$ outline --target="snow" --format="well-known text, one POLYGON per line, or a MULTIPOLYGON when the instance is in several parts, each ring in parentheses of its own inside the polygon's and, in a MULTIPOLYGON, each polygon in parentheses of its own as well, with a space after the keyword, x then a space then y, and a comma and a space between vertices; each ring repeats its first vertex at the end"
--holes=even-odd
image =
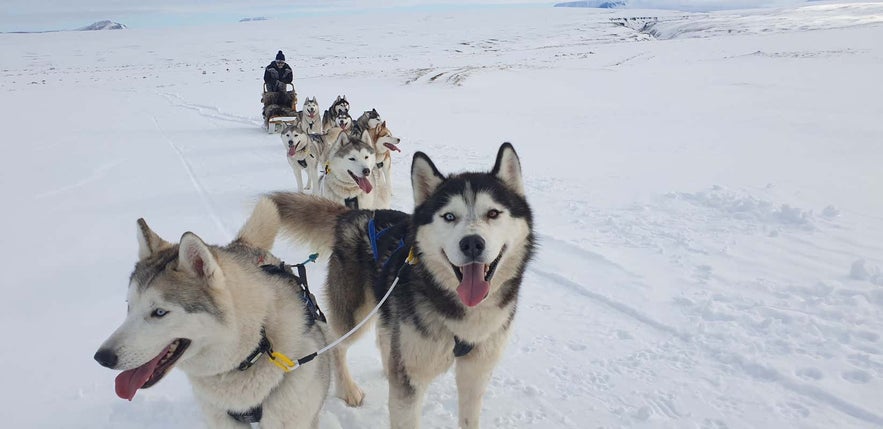
MULTIPOLYGON (((327 107, 337 94, 346 94, 356 112, 376 108, 403 143, 393 162, 394 208, 410 210, 409 160, 417 149, 428 153, 443 172, 490 168, 500 142, 512 141, 521 158, 529 200, 535 209, 540 252, 527 273, 511 341, 486 393, 482 425, 494 428, 779 428, 883 427, 883 201, 880 197, 883 124, 882 4, 856 3, 688 15, 651 11, 546 8, 416 11, 296 19, 155 30, 0 35, 0 126, 6 132, 0 164, 0 188, 7 199, 2 242, 4 312, 0 313, 0 361, 5 369, 1 392, 8 427, 186 428, 202 421, 185 378, 178 370, 128 403, 113 395, 114 375, 91 359, 96 349, 124 317, 127 280, 136 258, 135 221, 140 216, 171 241, 190 229, 211 243, 224 243, 234 235, 260 193, 296 187, 280 139, 260 129, 261 68, 282 48, 294 68, 298 93, 327 107), (690 32, 669 31, 665 41, 609 21, 636 15, 690 22, 690 32), (280 42, 281 27, 298 29, 296 41, 280 42)), ((351 349, 351 368, 368 395, 364 407, 353 410, 332 397, 325 406, 321 428, 370 428, 387 426, 386 389, 378 353, 370 336, 351 349)), ((433 383, 423 410, 424 427, 454 427, 457 399, 450 373, 433 383)), ((275 250, 283 259, 301 260, 312 250, 281 243, 275 250)), ((325 267, 311 266, 311 284, 321 286, 325 267)))

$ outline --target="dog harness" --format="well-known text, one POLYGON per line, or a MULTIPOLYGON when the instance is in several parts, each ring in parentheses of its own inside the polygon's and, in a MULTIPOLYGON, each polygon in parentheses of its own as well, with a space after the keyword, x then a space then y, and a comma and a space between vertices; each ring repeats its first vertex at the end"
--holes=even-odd
MULTIPOLYGON (((380 264, 380 252, 378 242, 395 224, 390 225, 383 229, 379 229, 376 225, 375 217, 373 215, 369 220, 367 226, 367 233, 373 256, 375 263, 380 264)), ((473 344, 464 341, 455 335, 454 338, 455 342, 453 353, 455 357, 461 357, 467 355, 474 348, 473 344)), ((382 269, 385 269, 388 264, 400 250, 406 246, 403 238, 399 238, 397 246, 390 252, 390 256, 382 264, 382 269)))
MULTIPOLYGON (((378 242, 393 226, 393 224, 379 231, 373 215, 369 220, 367 226, 367 232, 372 252, 373 258, 376 264, 380 262, 380 254, 378 246, 378 242)), ((390 254, 390 257, 381 265, 384 269, 390 261, 393 259, 392 256, 405 247, 404 238, 399 238, 397 246, 390 254)))
MULTIPOLYGON (((295 286, 300 297, 307 309, 307 326, 311 327, 315 325, 317 321, 325 323, 327 319, 319 307, 314 295, 310 292, 307 281, 305 264, 314 261, 318 255, 311 255, 309 259, 303 263, 296 265, 286 265, 283 261, 278 265, 269 264, 259 266, 262 270, 271 275, 281 276, 287 278, 290 284, 295 286), (292 267, 297 267, 298 275, 293 274, 292 267)), ((265 329, 262 325, 260 333, 261 337, 257 347, 235 368, 239 371, 245 371, 252 367, 262 356, 267 355, 272 362, 287 372, 292 368, 302 365, 314 359, 318 355, 314 353, 297 360, 296 364, 284 355, 274 352, 272 345, 266 335, 265 329)), ((227 414, 236 421, 254 426, 260 423, 262 416, 262 403, 243 412, 228 410, 227 414)))

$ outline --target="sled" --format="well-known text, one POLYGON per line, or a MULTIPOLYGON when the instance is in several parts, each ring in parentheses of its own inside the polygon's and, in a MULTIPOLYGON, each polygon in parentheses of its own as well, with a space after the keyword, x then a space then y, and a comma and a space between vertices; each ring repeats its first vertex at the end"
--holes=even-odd
MULTIPOLYGON (((297 103, 297 95, 293 83, 287 83, 286 86, 286 96, 290 99, 290 104, 293 109, 296 109, 297 103)), ((261 99, 262 103, 265 106, 269 104, 281 104, 288 105, 289 103, 268 103, 267 101, 266 95, 272 91, 267 91, 267 87, 266 83, 262 83, 262 95, 261 99)))
POLYGON ((296 125, 299 119, 299 118, 292 116, 279 116, 268 119, 268 125, 267 130, 268 134, 278 133, 282 131, 287 125, 296 125))

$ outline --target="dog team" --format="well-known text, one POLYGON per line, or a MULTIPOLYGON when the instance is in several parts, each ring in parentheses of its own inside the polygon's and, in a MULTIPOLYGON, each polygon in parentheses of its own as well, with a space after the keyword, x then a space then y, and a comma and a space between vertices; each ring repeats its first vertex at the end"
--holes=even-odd
POLYGON ((392 192, 390 177, 391 161, 391 152, 399 150, 400 139, 394 136, 376 110, 366 111, 354 121, 350 115, 350 106, 345 96, 338 96, 332 105, 319 116, 319 106, 315 98, 306 98, 301 111, 289 113, 293 119, 282 129, 280 136, 287 152, 287 158, 296 179, 299 191, 309 190, 314 193, 353 208, 370 209, 389 209, 392 192), (306 185, 302 183, 306 174, 306 185))
POLYGON ((347 99, 339 96, 320 117, 316 98, 308 98, 299 112, 283 112, 298 119, 280 133, 300 192, 276 192, 263 195, 233 241, 225 245, 208 244, 191 231, 183 233, 177 243, 163 239, 140 218, 137 222, 138 257, 128 283, 126 318, 93 356, 104 367, 122 371, 115 380, 116 395, 130 401, 139 390, 155 385, 174 367, 186 373, 209 428, 318 428, 321 409, 333 384, 337 396, 349 406, 360 407, 365 397, 347 363, 347 348, 374 325, 388 387, 389 426, 398 429, 420 428, 420 415, 427 388, 434 379, 454 367, 458 398, 458 427, 478 428, 484 393, 510 335, 524 272, 535 251, 532 211, 526 199, 520 159, 510 143, 502 144, 489 171, 443 175, 428 155, 418 151, 413 157, 410 173, 414 204, 412 213, 390 210, 390 154, 400 144, 374 109, 352 120, 347 99), (327 257, 328 268, 323 301, 309 293, 303 264, 287 265, 271 251, 278 236, 288 237, 327 257))

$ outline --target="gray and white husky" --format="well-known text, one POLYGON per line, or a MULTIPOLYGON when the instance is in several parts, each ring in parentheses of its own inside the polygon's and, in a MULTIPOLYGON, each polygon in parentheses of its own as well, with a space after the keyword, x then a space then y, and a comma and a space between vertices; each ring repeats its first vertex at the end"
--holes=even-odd
POLYGON ((130 278, 127 296, 128 307, 126 319, 101 346, 94 357, 103 366, 123 372, 116 377, 116 393, 121 398, 131 400, 138 390, 154 386, 173 366, 181 369, 188 377, 210 428, 242 428, 241 420, 262 409, 262 428, 315 428, 330 384, 330 362, 321 356, 291 372, 286 372, 269 359, 269 349, 297 360, 327 345, 327 329, 290 275, 274 265, 280 261, 269 253, 279 229, 279 216, 275 205, 263 200, 232 243, 222 247, 207 244, 192 232, 185 233, 178 244, 169 243, 152 231, 141 218, 138 222, 139 259, 130 278))
POLYGON ((375 152, 372 144, 338 128, 329 131, 324 137, 334 139, 326 151, 324 166, 324 174, 320 180, 320 195, 339 204, 343 204, 353 208, 370 209, 383 208, 376 205, 374 189, 374 177, 373 170, 376 164, 375 152))
POLYGON ((311 98, 307 98, 304 103, 303 108, 299 114, 299 120, 300 129, 305 132, 311 134, 321 134, 323 131, 323 126, 320 114, 320 108, 315 97, 311 98))
MULTIPOLYGON (((507 343, 525 269, 534 252, 531 209, 526 201, 519 159, 510 143, 502 144, 491 172, 472 172, 443 176, 426 154, 416 152, 411 169, 415 206, 413 215, 391 210, 348 210, 338 204, 303 194, 279 193, 269 195, 280 211, 283 229, 293 237, 321 249, 331 249, 326 287, 330 326, 338 337, 351 329, 371 311, 398 276, 399 282, 381 309, 376 331, 389 386, 389 411, 393 429, 418 428, 423 399, 430 382, 455 365, 459 404, 459 428, 478 428, 483 396, 490 377, 507 343), (411 265, 405 261, 409 253, 416 256, 411 265), (370 236, 377 237, 372 246, 370 236)), ((351 376, 346 361, 347 348, 358 335, 346 339, 335 351, 337 395, 351 406, 361 405, 364 395, 351 376)))
POLYGON ((322 113, 322 125, 324 130, 327 130, 335 126, 335 123, 339 114, 344 113, 349 113, 350 105, 345 95, 342 96, 338 95, 336 99, 328 109, 322 113))
POLYGON ((368 131, 373 129, 379 125, 383 121, 380 116, 376 109, 369 110, 371 111, 366 111, 356 119, 354 128, 360 133, 368 131))
POLYGON ((323 135, 308 133, 296 126, 290 125, 284 128, 280 135, 287 152, 287 160, 293 171, 298 185, 298 191, 312 190, 315 194, 318 189, 319 178, 318 173, 318 166, 323 165, 325 161, 326 143, 323 135), (303 186, 302 171, 307 174, 307 185, 303 186))

